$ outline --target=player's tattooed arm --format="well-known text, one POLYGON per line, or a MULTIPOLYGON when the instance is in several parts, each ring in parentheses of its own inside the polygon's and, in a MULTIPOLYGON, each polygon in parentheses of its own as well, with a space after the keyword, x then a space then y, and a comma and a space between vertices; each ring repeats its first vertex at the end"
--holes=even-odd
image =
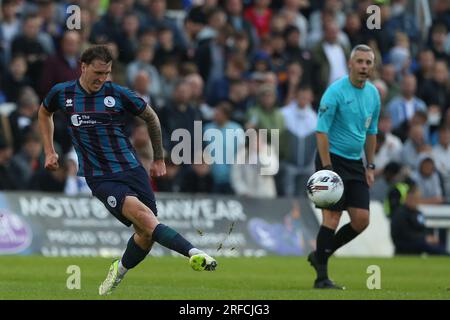
POLYGON ((153 148, 154 156, 154 160, 162 160, 164 157, 163 151, 162 140, 161 126, 158 117, 152 108, 148 104, 145 109, 139 116, 142 119, 146 122, 148 131, 151 141, 153 148))

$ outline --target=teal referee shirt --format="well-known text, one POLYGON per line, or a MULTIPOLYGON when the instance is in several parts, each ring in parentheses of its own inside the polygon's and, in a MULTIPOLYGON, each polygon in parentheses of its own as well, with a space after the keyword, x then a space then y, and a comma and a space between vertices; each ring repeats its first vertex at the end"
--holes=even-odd
POLYGON ((358 88, 352 85, 347 75, 331 84, 325 92, 321 99, 317 126, 316 131, 328 134, 330 148, 330 152, 345 158, 355 160, 361 159, 367 134, 377 134, 378 121, 380 110, 380 97, 378 91, 374 85, 367 81, 363 88, 358 88))

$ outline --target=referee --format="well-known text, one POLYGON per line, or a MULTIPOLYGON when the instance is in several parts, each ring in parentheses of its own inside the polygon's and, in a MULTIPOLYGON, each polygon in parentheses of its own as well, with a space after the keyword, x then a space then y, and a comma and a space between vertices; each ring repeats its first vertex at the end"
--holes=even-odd
POLYGON ((316 158, 316 169, 321 170, 325 169, 333 171, 340 175, 344 183, 344 194, 337 204, 327 208, 322 208, 323 220, 317 236, 317 242, 316 251, 309 254, 308 260, 318 274, 314 284, 314 288, 323 289, 346 289, 336 284, 328 278, 328 259, 336 250, 353 239, 363 231, 369 224, 369 187, 374 183, 374 158, 378 120, 380 109, 380 98, 377 90, 374 85, 367 81, 374 67, 374 51, 367 45, 358 45, 352 50, 349 62, 349 76, 344 77, 330 85, 323 95, 320 104, 318 121, 316 132, 318 151, 316 158), (348 211, 351 221, 336 232, 344 208, 348 211), (363 148, 365 152, 367 165, 363 165, 362 156, 363 148))

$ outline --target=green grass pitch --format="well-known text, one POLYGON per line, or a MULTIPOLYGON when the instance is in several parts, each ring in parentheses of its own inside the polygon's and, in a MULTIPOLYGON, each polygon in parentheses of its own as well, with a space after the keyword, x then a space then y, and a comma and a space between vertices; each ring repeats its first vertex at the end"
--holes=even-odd
POLYGON ((105 277, 112 259, 98 258, 61 258, 2 256, 0 260, 0 299, 126 299, 177 300, 278 300, 357 299, 393 299, 397 300, 410 299, 450 299, 450 259, 435 257, 398 257, 390 259, 372 258, 334 258, 330 260, 330 278, 347 287, 347 291, 324 291, 311 289, 314 274, 305 257, 224 258, 219 258, 219 269, 214 272, 197 272, 192 270, 185 258, 166 257, 160 258, 149 257, 128 274, 122 283, 111 296, 101 297, 97 295, 98 286, 105 277), (69 290, 65 285, 70 274, 65 272, 70 265, 78 265, 81 271, 81 289, 69 290), (381 290, 368 290, 366 283, 371 274, 366 273, 369 265, 378 265, 381 271, 381 290))

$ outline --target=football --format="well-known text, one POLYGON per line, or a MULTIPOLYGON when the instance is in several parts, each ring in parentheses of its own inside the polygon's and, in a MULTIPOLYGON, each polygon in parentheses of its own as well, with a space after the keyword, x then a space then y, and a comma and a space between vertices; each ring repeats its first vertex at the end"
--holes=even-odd
POLYGON ((328 170, 320 170, 312 175, 308 180, 307 185, 307 194, 310 200, 318 207, 323 208, 327 208, 337 203, 341 198, 343 194, 344 188, 343 182, 340 176, 336 173, 332 171, 328 170))

